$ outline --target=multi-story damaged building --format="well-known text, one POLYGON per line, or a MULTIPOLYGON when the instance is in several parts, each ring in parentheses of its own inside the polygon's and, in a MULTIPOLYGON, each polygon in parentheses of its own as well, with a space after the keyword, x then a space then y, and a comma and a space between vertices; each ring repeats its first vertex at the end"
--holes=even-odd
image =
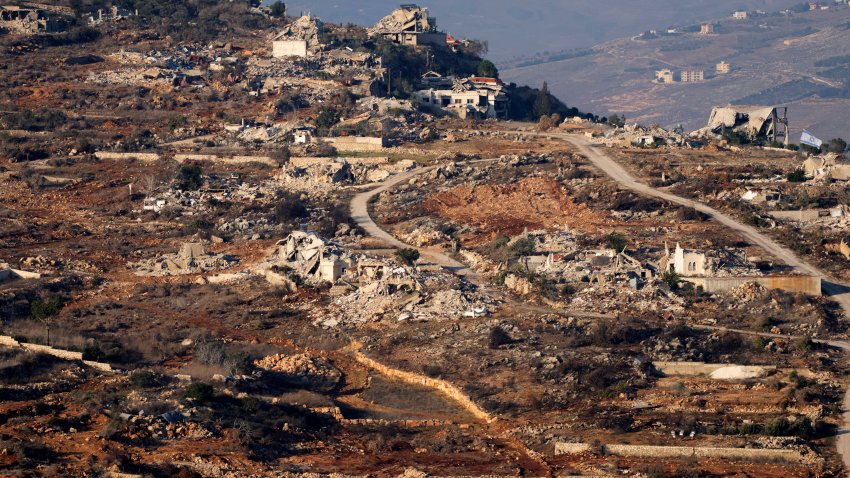
POLYGON ((472 117, 479 118, 508 118, 509 98, 505 85, 497 78, 471 77, 464 79, 455 79, 451 89, 437 89, 431 88, 415 92, 413 96, 414 101, 423 107, 438 110, 450 111, 462 118, 472 117))
POLYGON ((387 40, 401 45, 412 46, 428 45, 433 46, 447 46, 447 34, 437 30, 436 19, 430 17, 427 9, 414 4, 404 4, 385 17, 369 30, 369 36, 380 36, 387 40))
POLYGON ((49 17, 47 12, 39 9, 14 6, 0 6, 0 29, 21 34, 52 33, 62 32, 68 29, 69 23, 65 20, 53 17, 49 17))
POLYGON ((765 140, 775 142, 782 138, 787 146, 790 140, 786 106, 780 116, 779 107, 749 106, 727 106, 725 107, 715 107, 712 111, 707 128, 711 132, 715 134, 725 134, 730 131, 745 134, 751 141, 765 140))

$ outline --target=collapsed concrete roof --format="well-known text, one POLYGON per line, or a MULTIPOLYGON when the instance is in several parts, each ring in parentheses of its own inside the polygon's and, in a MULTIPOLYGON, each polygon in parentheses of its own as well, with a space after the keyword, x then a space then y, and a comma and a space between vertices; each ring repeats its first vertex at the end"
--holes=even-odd
POLYGON ((374 26, 368 32, 370 36, 406 32, 416 33, 436 31, 436 22, 433 18, 429 17, 428 9, 411 4, 401 6, 382 19, 374 26))
POLYGON ((780 121, 777 107, 751 106, 727 106, 713 108, 707 127, 710 131, 716 134, 721 134, 726 130, 744 133, 750 138, 767 138, 775 140, 777 132, 777 125, 780 121))

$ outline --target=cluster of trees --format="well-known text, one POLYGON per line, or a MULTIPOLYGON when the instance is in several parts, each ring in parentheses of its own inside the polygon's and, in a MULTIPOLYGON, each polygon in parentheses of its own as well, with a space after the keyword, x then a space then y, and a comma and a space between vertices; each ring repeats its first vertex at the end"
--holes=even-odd
MULTIPOLYGON (((271 23, 263 16, 250 11, 260 4, 253 0, 222 2, 215 0, 120 0, 109 2, 102 0, 72 0, 71 6, 79 16, 105 7, 109 3, 132 11, 137 10, 140 16, 132 18, 141 26, 150 27, 164 35, 168 35, 179 41, 210 41, 224 33, 232 32, 238 29, 261 29, 269 27, 271 23)), ((278 2, 271 6, 272 16, 285 14, 286 9, 284 3, 278 2)))
POLYGON ((599 117, 594 115, 585 113, 574 107, 569 107, 556 97, 549 90, 548 83, 544 82, 543 87, 539 89, 511 84, 511 101, 509 111, 509 119, 523 121, 539 121, 541 117, 557 115, 561 118, 577 116, 599 122, 599 117))

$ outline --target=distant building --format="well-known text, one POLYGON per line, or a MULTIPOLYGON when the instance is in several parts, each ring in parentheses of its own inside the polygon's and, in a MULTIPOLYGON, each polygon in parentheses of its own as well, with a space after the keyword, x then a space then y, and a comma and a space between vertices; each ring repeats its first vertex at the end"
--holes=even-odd
POLYGON ((698 82, 704 81, 704 70, 683 70, 681 73, 681 82, 685 83, 689 83, 698 82))
POLYGON ((714 24, 710 23, 702 23, 701 26, 700 33, 705 35, 706 34, 714 34, 715 32, 715 28, 714 24))
POLYGON ((732 16, 734 19, 739 20, 745 20, 749 18, 749 13, 746 11, 735 11, 732 16))
POLYGON ((730 65, 724 61, 722 61, 716 65, 716 72, 718 75, 727 74, 730 72, 730 65))
POLYGON ((656 71, 656 81, 659 83, 666 83, 664 84, 674 83, 674 75, 671 69, 664 69, 656 71))
POLYGON ((49 12, 45 10, 34 8, 28 8, 10 5, 8 6, 0 6, 0 29, 7 30, 14 33, 25 34, 48 33, 54 33, 66 31, 69 26, 69 22, 62 19, 53 18, 48 16, 49 12))

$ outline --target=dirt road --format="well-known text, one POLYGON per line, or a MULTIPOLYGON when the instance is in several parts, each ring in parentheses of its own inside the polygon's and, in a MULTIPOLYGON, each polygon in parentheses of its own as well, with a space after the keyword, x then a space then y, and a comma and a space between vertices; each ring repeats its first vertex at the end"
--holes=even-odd
MULTIPOLYGON (((717 210, 699 202, 656 189, 639 181, 610 157, 592 146, 584 137, 566 134, 556 134, 551 136, 561 138, 571 143, 598 168, 625 188, 644 195, 659 198, 673 203, 690 207, 710 216, 718 222, 742 235, 749 242, 760 247, 787 264, 805 273, 820 276, 822 280, 822 290, 825 295, 829 296, 843 308, 846 316, 850 317, 850 289, 804 261, 791 251, 751 226, 744 224, 717 210)), ((843 405, 843 424, 837 432, 837 447, 846 469, 850 470, 850 388, 847 389, 843 405)), ((839 341, 823 341, 831 345, 850 352, 850 343, 839 341)))
MULTIPOLYGON (((481 285, 479 276, 467 266, 442 252, 427 248, 415 247, 404 243, 379 227, 371 217, 368 210, 370 200, 381 193, 388 190, 417 176, 435 170, 439 165, 418 168, 389 177, 376 188, 355 195, 350 204, 350 210, 353 221, 371 236, 379 239, 396 248, 414 248, 419 250, 421 258, 467 278, 471 282, 481 285)), ((468 162, 471 164, 497 161, 496 159, 483 159, 468 162)))

